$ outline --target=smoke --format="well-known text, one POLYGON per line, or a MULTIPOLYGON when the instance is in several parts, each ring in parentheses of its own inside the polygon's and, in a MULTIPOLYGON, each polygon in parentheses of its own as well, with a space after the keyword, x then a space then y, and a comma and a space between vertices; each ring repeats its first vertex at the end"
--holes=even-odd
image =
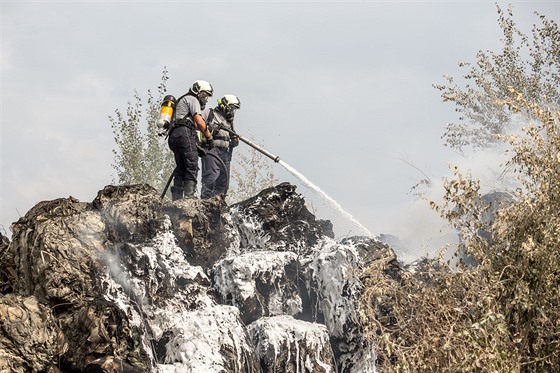
MULTIPOLYGON (((511 148, 506 142, 501 141, 488 148, 471 150, 450 160, 448 164, 448 173, 429 180, 429 186, 425 188, 421 197, 415 200, 398 214, 401 218, 394 224, 396 237, 385 237, 385 241, 394 248, 402 261, 410 262, 421 257, 434 257, 443 251, 446 258, 450 259, 457 248, 458 238, 456 231, 434 210, 430 208, 431 200, 441 207, 445 196, 444 181, 454 179, 453 169, 457 166, 463 175, 468 175, 473 179, 480 181, 480 194, 484 195, 491 192, 499 191, 506 192, 514 190, 520 185, 512 171, 507 164, 511 156, 508 152, 511 148)), ((529 124, 527 119, 520 115, 512 115, 510 122, 507 127, 508 133, 523 136, 522 128, 529 124)))
POLYGON ((115 254, 109 251, 111 250, 105 250, 101 257, 101 262, 107 266, 110 275, 114 282, 121 286, 128 295, 132 294, 133 288, 130 278, 126 271, 118 254, 119 250, 116 247, 115 254))
POLYGON ((440 205, 443 201, 444 191, 442 178, 432 178, 429 189, 426 190, 421 198, 415 200, 409 205, 402 208, 398 215, 397 221, 393 225, 395 229, 392 233, 394 237, 381 236, 382 240, 390 245, 396 252, 400 260, 406 263, 411 262, 421 257, 434 257, 442 250, 448 250, 450 246, 455 247, 458 242, 457 236, 454 229, 443 219, 439 216, 437 212, 430 208, 430 200, 440 205))

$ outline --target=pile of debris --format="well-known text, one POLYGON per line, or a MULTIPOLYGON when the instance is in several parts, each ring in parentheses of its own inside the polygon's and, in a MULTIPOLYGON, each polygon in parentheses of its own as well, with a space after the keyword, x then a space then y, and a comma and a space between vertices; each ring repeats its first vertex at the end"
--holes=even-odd
POLYGON ((356 303, 361 290, 360 269, 375 260, 396 266, 396 256, 388 246, 371 237, 355 237, 336 242, 330 222, 316 219, 307 209, 303 199, 291 184, 284 183, 263 191, 251 199, 229 206, 219 197, 206 200, 182 200, 162 203, 156 190, 147 185, 106 186, 90 204, 69 197, 39 203, 11 227, 12 242, 2 235, 0 250, 0 372, 262 372, 375 372, 375 352, 364 334, 356 303))

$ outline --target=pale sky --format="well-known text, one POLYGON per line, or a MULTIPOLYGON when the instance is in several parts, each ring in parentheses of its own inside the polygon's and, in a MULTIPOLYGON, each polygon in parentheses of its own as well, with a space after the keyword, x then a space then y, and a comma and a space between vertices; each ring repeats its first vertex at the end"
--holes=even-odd
MULTIPOLYGON (((446 123, 457 120, 453 104, 443 102, 432 84, 443 83, 445 73, 458 78, 465 72, 458 67, 460 61, 474 62, 477 50, 498 50, 502 34, 497 22, 496 1, 47 1, 1 1, 1 225, 10 237, 9 225, 40 201, 71 196, 90 203, 101 188, 112 183, 113 137, 108 118, 118 108, 123 110, 136 89, 143 97, 149 88, 155 92, 165 65, 169 72, 168 90, 171 94, 182 95, 197 78, 209 81, 216 91, 213 100, 228 92, 239 96, 243 106, 236 116, 236 129, 242 135, 247 133, 322 189, 372 233, 398 233, 408 224, 428 224, 429 218, 413 218, 416 207, 409 190, 423 175, 417 168, 436 180, 449 175, 447 164, 459 155, 442 145, 446 123)), ((539 22, 535 10, 560 23, 560 0, 497 2, 504 9, 512 3, 516 22, 529 34, 531 24, 539 22)), ((278 180, 298 184, 298 191, 311 201, 318 218, 333 220, 337 234, 361 234, 360 229, 337 216, 277 163, 273 166, 278 180)))

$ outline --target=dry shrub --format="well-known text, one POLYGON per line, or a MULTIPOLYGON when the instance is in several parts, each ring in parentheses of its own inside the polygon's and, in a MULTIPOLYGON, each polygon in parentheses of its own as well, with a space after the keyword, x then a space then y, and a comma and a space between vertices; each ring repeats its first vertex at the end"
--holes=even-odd
POLYGON ((543 372, 556 371, 560 365, 560 139, 560 111, 526 102, 520 94, 512 89, 514 100, 499 102, 513 112, 522 112, 534 120, 519 135, 503 136, 511 145, 511 159, 506 166, 515 171, 521 186, 514 193, 515 200, 509 207, 500 209, 491 222, 483 220, 485 206, 480 203, 479 183, 455 169, 455 179, 446 181, 446 197, 443 206, 431 206, 455 226, 461 238, 461 250, 475 260, 477 265, 473 267, 462 265, 452 268, 441 259, 428 260, 416 271, 403 271, 401 282, 387 278, 379 268, 368 267, 364 274, 365 289, 362 299, 362 313, 369 335, 376 343, 380 370, 394 372, 427 371, 442 372, 543 372), (490 233, 485 239, 480 235, 481 229, 490 233))
POLYGON ((447 371, 466 372, 484 368, 485 372, 515 371, 517 364, 515 357, 515 350, 510 348, 510 339, 504 319, 492 297, 488 294, 488 287, 475 271, 452 272, 431 268, 416 273, 404 272, 401 284, 387 279, 380 272, 370 268, 367 273, 368 279, 363 297, 365 301, 363 311, 369 334, 377 344, 378 365, 382 371, 395 372, 430 371, 442 372, 447 371))

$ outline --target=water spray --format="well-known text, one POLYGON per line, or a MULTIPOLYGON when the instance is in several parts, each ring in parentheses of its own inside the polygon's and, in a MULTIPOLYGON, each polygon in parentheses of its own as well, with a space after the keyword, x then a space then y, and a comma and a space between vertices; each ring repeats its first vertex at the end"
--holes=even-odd
POLYGON ((345 217, 357 225, 361 229, 365 232, 367 236, 371 237, 375 236, 371 232, 356 219, 350 214, 341 207, 336 201, 317 186, 310 181, 303 175, 294 168, 289 165, 283 161, 279 161, 280 164, 293 175, 303 182, 303 184, 315 191, 319 195, 329 202, 345 217))
POLYGON ((317 186, 310 181, 302 174, 282 160, 279 157, 272 154, 261 147, 237 134, 237 133, 230 129, 223 127, 220 128, 239 138, 239 140, 247 144, 271 159, 275 162, 280 164, 288 171, 297 178, 307 187, 314 191, 321 197, 327 201, 332 205, 346 218, 357 225, 361 229, 370 237, 374 236, 371 232, 356 219, 339 205, 336 201, 317 186))

